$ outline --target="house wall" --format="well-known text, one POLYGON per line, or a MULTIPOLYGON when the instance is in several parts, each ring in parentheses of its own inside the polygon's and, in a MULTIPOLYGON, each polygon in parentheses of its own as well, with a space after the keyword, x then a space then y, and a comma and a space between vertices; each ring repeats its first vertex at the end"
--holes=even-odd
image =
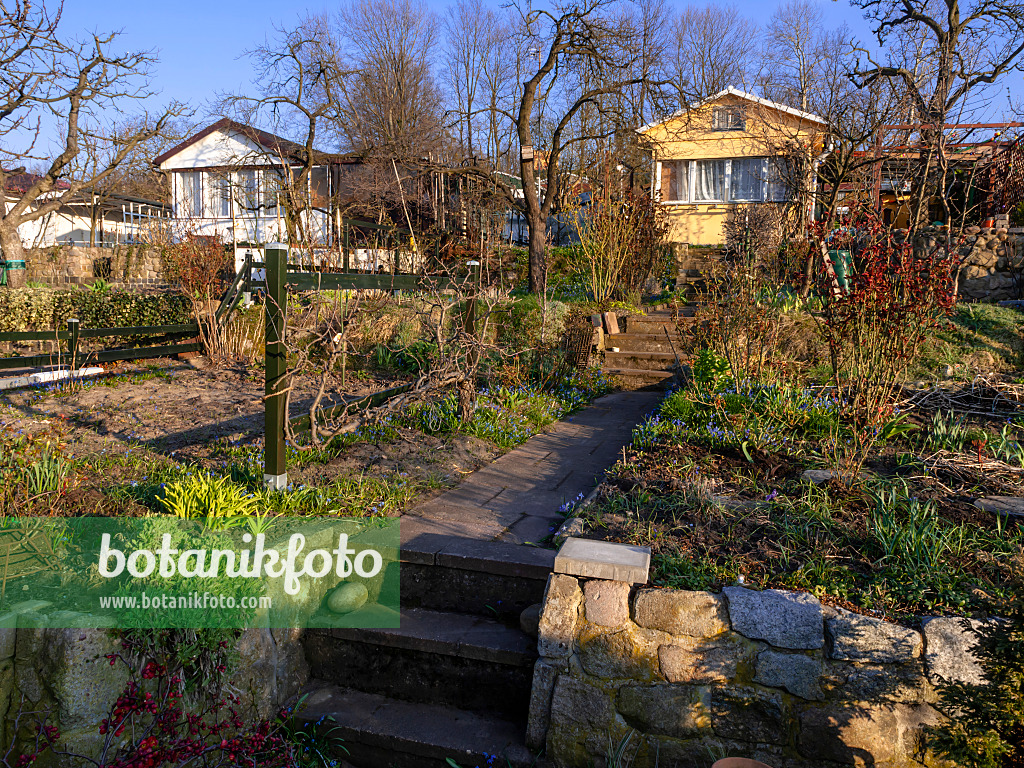
POLYGON ((811 146, 818 149, 824 143, 821 127, 812 121, 728 94, 714 102, 643 130, 644 134, 653 144, 655 191, 665 205, 669 228, 666 238, 667 242, 714 245, 724 241, 724 224, 739 203, 684 203, 667 200, 668 190, 662 187, 662 163, 671 160, 694 160, 776 156, 788 148, 811 146), (720 131, 711 129, 714 108, 724 106, 742 107, 746 118, 744 130, 720 131))
POLYGON ((940 677, 977 683, 983 672, 969 651, 973 636, 954 618, 924 618, 921 631, 823 605, 810 594, 728 587, 720 593, 630 587, 627 583, 554 574, 549 579, 542 610, 527 739, 532 748, 546 747, 546 756, 558 768, 606 765, 608 755, 625 741, 624 753, 633 768, 705 768, 724 756, 753 758, 776 768, 837 768, 852 765, 873 765, 877 768, 914 768, 943 764, 920 748, 923 729, 941 721, 934 685, 940 677))
MULTIPOLYGON (((266 149, 242 135, 231 131, 219 130, 184 148, 159 166, 161 170, 170 172, 174 213, 179 231, 206 236, 216 236, 226 243, 231 241, 284 242, 287 238, 283 214, 265 210, 255 211, 235 205, 234 215, 222 216, 209 210, 214 196, 214 184, 217 179, 227 177, 236 191, 240 188, 236 170, 242 167, 255 169, 257 190, 261 190, 263 169, 281 164, 266 149), (200 213, 190 209, 186 202, 184 174, 191 172, 202 172, 201 185, 204 208, 200 213)), ((307 226, 323 243, 327 241, 329 223, 324 212, 314 211, 308 215, 307 226)))

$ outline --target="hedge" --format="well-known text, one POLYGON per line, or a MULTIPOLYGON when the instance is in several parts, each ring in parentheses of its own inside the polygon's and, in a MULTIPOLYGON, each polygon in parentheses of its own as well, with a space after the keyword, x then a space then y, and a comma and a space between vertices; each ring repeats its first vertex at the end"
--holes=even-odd
POLYGON ((70 290, 55 290, 44 288, 25 288, 21 289, 0 289, 0 332, 31 331, 46 331, 63 327, 69 318, 79 318, 82 328, 130 327, 138 326, 178 324, 192 322, 194 318, 188 297, 178 294, 141 294, 126 290, 92 291, 70 290))

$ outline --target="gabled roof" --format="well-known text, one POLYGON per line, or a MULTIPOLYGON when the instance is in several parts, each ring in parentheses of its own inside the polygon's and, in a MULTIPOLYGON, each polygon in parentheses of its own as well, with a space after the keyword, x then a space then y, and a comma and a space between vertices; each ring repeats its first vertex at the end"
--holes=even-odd
MULTIPOLYGON (((219 131, 237 133, 252 141, 275 155, 292 160, 301 161, 306 148, 298 143, 271 133, 228 118, 222 118, 173 147, 152 160, 153 165, 158 166, 180 152, 210 135, 219 131)), ((334 154, 313 150, 319 162, 354 160, 354 155, 334 154)))
POLYGON ((714 102, 726 96, 733 96, 745 100, 750 101, 771 109, 793 115, 802 119, 823 125, 827 122, 817 115, 799 110, 780 103, 765 99, 730 86, 716 94, 675 112, 663 120, 647 124, 637 129, 637 133, 644 133, 653 128, 683 115, 692 110, 714 102))
MULTIPOLYGON (((33 173, 25 172, 9 176, 4 183, 4 191, 23 194, 42 177, 33 173)), ((70 188, 70 184, 63 180, 57 180, 54 185, 51 191, 64 191, 70 188)))

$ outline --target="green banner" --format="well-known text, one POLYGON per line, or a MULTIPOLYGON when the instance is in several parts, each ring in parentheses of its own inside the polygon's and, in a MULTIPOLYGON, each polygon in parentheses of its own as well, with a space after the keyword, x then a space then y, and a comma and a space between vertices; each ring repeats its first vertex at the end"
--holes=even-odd
POLYGON ((94 517, 68 518, 0 517, 0 627, 100 628, 327 627, 384 628, 399 627, 399 520, 372 518, 309 518, 256 516, 190 521, 164 515, 134 518, 94 517))

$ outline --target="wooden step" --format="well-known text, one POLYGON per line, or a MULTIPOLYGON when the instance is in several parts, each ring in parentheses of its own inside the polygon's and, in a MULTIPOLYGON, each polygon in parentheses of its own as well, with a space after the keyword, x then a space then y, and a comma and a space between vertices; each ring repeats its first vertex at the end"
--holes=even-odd
POLYGON ((609 367, 602 369, 602 372, 609 375, 624 377, 644 378, 654 381, 659 381, 673 378, 677 374, 673 371, 667 370, 643 369, 637 369, 609 367))
POLYGON ((606 352, 604 367, 609 368, 652 370, 667 370, 676 366, 676 355, 671 352, 625 351, 606 352))
POLYGON ((605 348, 617 347, 620 352, 672 352, 672 344, 679 345, 680 341, 677 334, 670 330, 670 337, 666 337, 665 333, 655 334, 628 333, 624 334, 613 334, 605 337, 605 348), (669 338, 673 339, 670 345, 669 338))
POLYGON ((524 634, 518 626, 509 626, 495 620, 466 614, 410 608, 402 611, 400 629, 361 629, 339 628, 308 630, 303 641, 312 677, 365 692, 386 695, 400 695, 403 700, 457 706, 475 711, 500 713, 509 716, 520 715, 528 710, 533 667, 537 657, 536 640, 524 634))
POLYGON ((452 524, 407 515, 401 522, 401 542, 400 591, 403 608, 421 608, 452 611, 489 617, 500 616, 514 622, 525 608, 542 601, 547 579, 554 566, 555 551, 507 543, 465 538, 451 534, 452 524))
POLYGON ((520 719, 475 713, 445 705, 403 701, 382 695, 358 691, 342 686, 324 686, 310 693, 298 715, 305 722, 314 723, 324 716, 333 718, 346 751, 336 756, 359 768, 449 768, 448 757, 464 768, 488 765, 517 768, 548 765, 541 757, 540 762, 525 746, 525 717, 520 719), (489 763, 488 757, 496 754, 497 758, 489 763))

